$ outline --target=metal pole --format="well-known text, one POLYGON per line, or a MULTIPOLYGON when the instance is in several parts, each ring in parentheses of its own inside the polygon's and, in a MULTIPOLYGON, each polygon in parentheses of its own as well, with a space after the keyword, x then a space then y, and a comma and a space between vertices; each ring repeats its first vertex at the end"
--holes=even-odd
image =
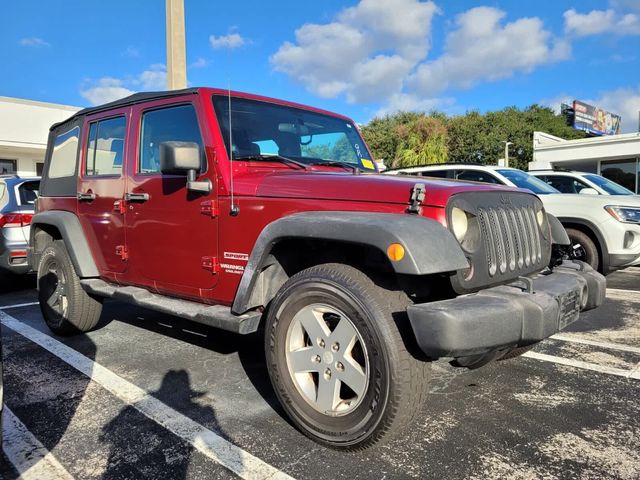
POLYGON ((505 151, 504 155, 505 161, 505 167, 509 167, 509 146, 513 144, 512 142, 507 141, 503 141, 503 142, 505 145, 505 151))
POLYGON ((183 0, 166 0, 166 38, 167 60, 167 89, 173 90, 186 88, 187 84, 186 71, 186 52, 184 10, 184 4, 183 0))

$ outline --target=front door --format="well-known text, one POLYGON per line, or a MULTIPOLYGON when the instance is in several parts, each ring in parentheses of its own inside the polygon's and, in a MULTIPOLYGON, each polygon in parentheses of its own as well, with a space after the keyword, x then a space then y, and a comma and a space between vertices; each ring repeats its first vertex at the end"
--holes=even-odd
POLYGON ((115 274, 126 271, 124 213, 122 201, 125 190, 126 178, 124 174, 124 165, 127 152, 126 138, 130 115, 130 107, 87 117, 83 129, 82 152, 78 184, 78 214, 83 230, 92 250, 99 271, 107 278, 115 280, 115 274))
POLYGON ((126 220, 129 269, 126 274, 127 282, 150 287, 159 292, 195 298, 205 297, 205 291, 214 288, 216 280, 214 269, 217 247, 217 219, 214 211, 216 198, 215 175, 208 169, 202 130, 198 122, 197 103, 192 102, 194 96, 189 96, 187 102, 174 99, 157 101, 152 105, 134 107, 133 117, 137 126, 137 149, 128 166, 128 179, 126 220), (167 141, 195 142, 200 146, 203 160, 198 180, 210 179, 213 187, 209 194, 191 192, 186 189, 186 176, 174 175, 163 175, 160 170, 159 152, 161 143, 167 141))

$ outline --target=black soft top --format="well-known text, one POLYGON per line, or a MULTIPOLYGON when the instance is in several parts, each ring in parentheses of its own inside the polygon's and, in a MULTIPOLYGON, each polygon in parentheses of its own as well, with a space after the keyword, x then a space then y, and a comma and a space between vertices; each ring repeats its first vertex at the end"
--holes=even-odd
POLYGON ((136 93, 126 97, 108 103, 93 107, 86 108, 79 111, 67 119, 51 126, 50 130, 53 130, 59 126, 68 123, 70 120, 82 117, 98 112, 118 107, 136 104, 155 99, 190 94, 197 94, 199 89, 200 88, 188 88, 186 89, 165 91, 147 92, 136 93))

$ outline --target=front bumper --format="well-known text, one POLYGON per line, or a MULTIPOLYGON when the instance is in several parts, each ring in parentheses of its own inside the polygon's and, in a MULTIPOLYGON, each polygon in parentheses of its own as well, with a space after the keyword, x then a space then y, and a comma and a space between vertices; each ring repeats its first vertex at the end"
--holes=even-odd
POLYGON ((474 294, 461 296, 453 299, 409 306, 407 312, 418 343, 423 352, 431 358, 448 357, 461 357, 486 353, 498 349, 528 345, 549 337, 578 319, 579 312, 597 307, 604 301, 606 289, 606 279, 583 262, 566 262, 554 269, 553 273, 532 279, 522 279, 509 285, 490 288, 474 294))

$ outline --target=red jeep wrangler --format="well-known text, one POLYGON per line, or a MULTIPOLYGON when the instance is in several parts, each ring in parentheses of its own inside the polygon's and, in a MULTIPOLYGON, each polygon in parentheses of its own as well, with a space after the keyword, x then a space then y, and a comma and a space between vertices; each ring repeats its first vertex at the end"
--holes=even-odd
POLYGON ((545 212, 539 199, 528 191, 415 177, 378 176, 371 154, 352 120, 317 109, 273 99, 206 88, 136 94, 116 102, 83 110, 51 128, 37 212, 32 221, 30 259, 38 275, 40 305, 45 321, 54 333, 63 335, 89 331, 97 326, 104 296, 242 334, 251 334, 264 325, 266 359, 274 389, 286 411, 305 434, 332 447, 363 448, 406 425, 427 393, 429 361, 444 357, 463 367, 478 367, 492 360, 513 357, 577 319, 580 311, 600 306, 605 296, 605 278, 583 263, 562 261, 554 253, 569 241, 560 223, 545 212))

